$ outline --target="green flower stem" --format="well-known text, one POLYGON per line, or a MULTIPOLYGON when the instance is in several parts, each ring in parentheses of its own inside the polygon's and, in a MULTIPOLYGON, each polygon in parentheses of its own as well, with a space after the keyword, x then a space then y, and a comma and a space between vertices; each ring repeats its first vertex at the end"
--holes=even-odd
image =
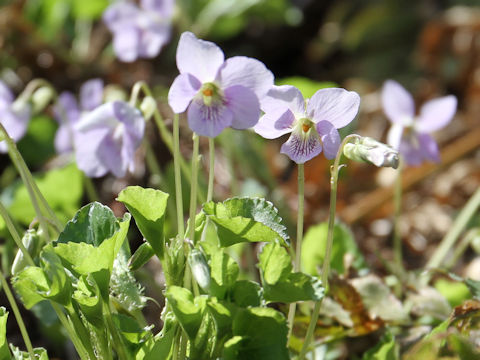
POLYGON ((199 137, 195 132, 192 137, 193 141, 193 151, 191 169, 192 167, 192 174, 191 178, 192 180, 190 198, 189 223, 189 232, 188 237, 194 244, 195 240, 195 217, 197 205, 197 193, 196 195, 198 184, 198 174, 199 152, 199 137))
POLYGON ((117 354, 119 360, 129 360, 128 352, 125 347, 124 341, 123 341, 119 332, 113 321, 111 310, 109 304, 104 303, 104 312, 105 318, 107 325, 107 327, 112 337, 114 346, 113 346, 117 354))
POLYGON ((2 134, 3 140, 7 141, 8 152, 11 159, 18 171, 26 188, 33 206, 39 222, 41 228, 47 240, 47 243, 51 241, 47 222, 40 208, 37 197, 34 190, 33 185, 34 181, 27 176, 29 172, 28 168, 22 166, 21 160, 21 156, 13 140, 11 139, 3 125, 0 122, 0 131, 2 134))
MULTIPOLYGON (((343 152, 343 148, 349 141, 360 137, 354 133, 345 137, 340 146, 333 165, 331 169, 331 177, 330 182, 331 186, 330 203, 328 227, 326 250, 322 267, 321 281, 325 289, 325 296, 327 295, 328 289, 328 279, 333 241, 333 235, 335 220, 338 177, 340 166, 340 162, 343 152)), ((314 308, 302 348, 299 355, 298 360, 303 360, 309 349, 310 344, 313 338, 314 332, 318 319, 323 298, 316 302, 314 308)))
POLYGON ((395 181, 394 194, 394 232, 393 236, 394 254, 395 263, 400 271, 403 270, 403 262, 402 245, 402 241, 400 231, 400 219, 402 200, 402 178, 403 168, 404 164, 402 159, 400 159, 399 163, 397 176, 395 181))
POLYGON ((447 256, 458 238, 465 228, 472 217, 476 212, 480 205, 480 188, 478 188, 463 208, 436 250, 426 265, 426 269, 439 267, 447 256))
POLYGON ((183 237, 185 232, 184 226, 183 203, 183 198, 180 169, 181 157, 179 146, 179 115, 175 113, 173 123, 173 139, 174 143, 173 152, 174 163, 175 185, 176 204, 177 214, 178 233, 180 237, 183 237))
MULTIPOLYGON (((301 265, 301 248, 303 235, 304 207, 304 185, 305 181, 304 172, 304 164, 298 164, 298 203, 297 224, 296 247, 295 253, 294 270, 296 272, 300 271, 301 265)), ((289 305, 288 319, 289 329, 288 336, 289 340, 293 329, 296 307, 296 303, 294 302, 289 305)))
POLYGON ((25 247, 20 236, 17 231, 8 213, 8 212, 4 206, 0 201, 0 216, 2 216, 7 227, 18 248, 21 250, 26 260, 31 266, 35 266, 35 264, 31 256, 28 251, 25 247))
POLYGON ((0 270, 0 281, 2 285, 4 291, 10 304, 12 310, 16 319, 18 325, 23 339, 31 359, 34 360, 35 357, 32 345, 27 331, 21 315, 17 305, 14 297, 9 287, 9 285, 4 276, 0 270))
POLYGON ((215 155, 215 147, 214 138, 208 138, 209 142, 209 171, 208 184, 207 197, 206 202, 207 202, 211 201, 213 197, 214 179, 214 175, 215 155))
POLYGON ((86 192, 88 197, 91 202, 98 201, 99 201, 100 197, 91 178, 86 175, 86 174, 82 172, 83 176, 83 180, 86 192))
POLYGON ((94 359, 96 358, 91 341, 89 333, 81 319, 77 313, 75 308, 70 304, 65 307, 70 318, 71 323, 72 323, 76 333, 79 337, 87 353, 89 358, 94 359))

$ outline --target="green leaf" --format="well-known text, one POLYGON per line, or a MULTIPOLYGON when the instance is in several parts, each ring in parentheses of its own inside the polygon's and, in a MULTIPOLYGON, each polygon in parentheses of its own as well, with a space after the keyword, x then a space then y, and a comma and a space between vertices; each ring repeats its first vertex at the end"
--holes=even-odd
POLYGON ((134 318, 118 313, 113 315, 113 319, 116 326, 119 330, 126 342, 127 347, 131 354, 136 353, 140 349, 142 344, 152 335, 149 328, 142 328, 134 318))
MULTIPOLYGON (((54 211, 60 221, 65 222, 71 218, 79 207, 81 198, 83 194, 82 173, 72 164, 60 169, 51 170, 42 175, 34 175, 34 180, 50 206, 54 211)), ((18 183, 12 188, 8 188, 2 196, 11 198, 10 202, 4 201, 12 216, 21 223, 28 226, 36 216, 34 209, 27 191, 25 187, 22 183, 18 183)))
POLYGON ((278 360, 289 359, 287 347, 287 332, 288 332, 286 320, 281 313, 271 308, 260 308, 239 309, 235 316, 232 327, 233 332, 233 336, 230 340, 226 342, 223 355, 225 360, 243 359, 256 360, 278 360))
POLYGON ((147 345, 143 347, 139 351, 136 356, 136 360, 157 360, 159 359, 170 360, 172 355, 172 351, 175 332, 175 328, 171 328, 163 334, 163 336, 158 335, 147 345))
POLYGON ((96 327, 100 327, 104 324, 103 317, 103 304, 98 286, 91 276, 82 275, 79 279, 76 285, 76 289, 74 292, 72 297, 78 305, 86 319, 96 327))
POLYGON ((320 280, 312 276, 298 272, 296 273, 291 273, 285 278, 273 285, 265 284, 264 287, 264 296, 265 300, 273 302, 281 302, 288 303, 307 300, 318 301, 324 297, 325 291, 320 280))
POLYGON ((320 89, 334 87, 338 87, 337 83, 331 82, 320 82, 312 80, 311 79, 299 76, 286 77, 288 78, 277 79, 276 82, 277 85, 290 85, 294 86, 300 90, 302 94, 305 99, 310 98, 320 89))
POLYGON ((272 285, 288 277, 292 270, 291 258, 286 249, 277 243, 271 243, 264 246, 259 256, 259 267, 262 272, 262 276, 265 283, 272 285))
MULTIPOLYGON (((302 270, 311 275, 318 275, 318 268, 322 265, 326 247, 328 227, 328 223, 322 223, 309 228, 304 237, 302 244, 301 256, 302 262, 302 270)), ((354 260, 353 265, 357 270, 367 267, 366 263, 356 244, 352 233, 347 227, 341 224, 335 224, 333 235, 333 243, 331 257, 331 268, 341 274, 345 273, 344 264, 344 257, 347 253, 352 255, 354 260)))
POLYGON ((234 284, 238 276, 239 272, 239 267, 237 263, 228 255, 224 253, 220 250, 212 255, 210 261, 211 275, 210 293, 220 299, 224 299, 227 292, 234 284))
POLYGON ((109 0, 72 0, 72 12, 73 16, 80 19, 93 20, 98 19, 109 4, 109 0))
POLYGON ((240 280, 235 282, 232 292, 232 300, 237 306, 242 307, 257 307, 261 305, 263 297, 263 290, 258 283, 252 281, 246 280, 240 280))
POLYGON ((11 359, 11 358, 6 337, 6 325, 8 317, 8 312, 7 312, 5 307, 1 306, 3 307, 0 307, 0 359, 2 360, 6 360, 11 359))
POLYGON ((434 286, 447 300, 452 307, 454 307, 462 304, 464 300, 471 298, 471 294, 466 284, 461 282, 454 282, 444 279, 438 279, 434 284, 434 286))
POLYGON ((23 303, 25 308, 29 309, 36 304, 45 299, 44 297, 38 293, 39 290, 44 292, 48 292, 48 283, 44 272, 41 268, 37 267, 27 267, 16 276, 12 280, 13 287, 23 303))
POLYGON ((81 208, 75 215, 73 219, 68 222, 65 228, 59 236, 57 243, 67 243, 69 242, 90 244, 97 247, 105 240, 111 238, 114 233, 118 230, 118 224, 115 216, 110 208, 97 202, 93 202, 81 208))
POLYGON ((191 340, 194 340, 199 330, 202 323, 202 320, 206 305, 206 296, 193 297, 192 293, 187 289, 176 286, 170 286, 165 295, 169 302, 177 319, 191 340))
MULTIPOLYGON (((17 347, 16 347, 11 344, 10 348, 12 352, 14 360, 31 360, 30 354, 28 352, 22 351, 17 347)), ((33 350, 35 358, 35 360, 48 360, 49 358, 46 349, 42 348, 34 348, 33 350)))
POLYGON ((139 186, 129 186, 119 193, 117 200, 125 204, 127 208, 134 218, 138 228, 146 240, 152 247, 159 258, 163 258, 164 240, 164 221, 167 202, 169 195, 161 191, 152 189, 145 189, 139 186))
POLYGON ((154 250, 153 249, 150 244, 145 242, 139 246, 135 252, 131 257, 128 262, 128 264, 129 268, 133 271, 137 270, 147 263, 155 254, 154 250))
POLYGON ((225 247, 242 242, 272 242, 278 239, 287 242, 288 238, 285 227, 282 223, 282 220, 273 204, 261 198, 233 198, 220 203, 209 202, 203 205, 203 210, 217 226, 220 245, 225 247))
POLYGON ((378 344, 369 350, 363 355, 362 360, 398 360, 399 358, 397 354, 398 352, 396 345, 395 339, 390 333, 386 333, 385 335, 378 344))
POLYGON ((170 239, 169 243, 166 247, 166 254, 164 262, 164 270, 165 280, 167 287, 174 285, 183 285, 183 279, 185 267, 184 243, 184 239, 178 235, 175 239, 170 239))

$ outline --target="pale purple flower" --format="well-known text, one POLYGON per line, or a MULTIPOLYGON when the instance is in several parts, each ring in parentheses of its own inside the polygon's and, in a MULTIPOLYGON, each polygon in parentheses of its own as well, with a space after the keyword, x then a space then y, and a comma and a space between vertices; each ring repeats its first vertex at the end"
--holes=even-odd
POLYGON ((81 115, 96 108, 102 104, 104 85, 102 79, 93 79, 84 83, 80 89, 79 105, 73 93, 66 91, 61 93, 58 98, 57 102, 54 107, 54 116, 59 125, 54 141, 56 151, 61 154, 74 151, 74 143, 75 137, 83 135, 74 130, 74 124, 80 119, 81 115))
POLYGON ((123 177, 127 171, 134 171, 134 158, 135 152, 142 142, 145 128, 145 121, 140 111, 125 101, 114 101, 103 104, 81 117, 74 127, 76 131, 83 133, 81 138, 75 138, 76 152, 76 159, 78 167, 90 177, 100 177, 110 172, 117 177, 123 177))
POLYGON ((241 56, 236 56, 225 60, 223 51, 214 43, 198 39, 190 32, 184 32, 181 36, 177 49, 176 60, 180 75, 174 80, 168 95, 169 104, 175 113, 181 113, 188 109, 187 117, 190 128, 199 135, 214 137, 220 134, 224 128, 246 129, 252 127, 258 122, 260 115, 260 102, 273 84, 273 74, 258 60, 241 56))
MULTIPOLYGON (((15 100, 14 95, 4 82, 0 81, 0 121, 5 128, 10 137, 16 142, 22 138, 26 133, 31 114, 31 106, 26 102, 20 99, 15 100)), ((5 153, 8 149, 5 141, 0 141, 0 153, 5 153)))
POLYGON ((389 145, 398 150, 405 160, 406 163, 413 166, 420 165, 425 159, 434 162, 440 162, 440 157, 438 147, 435 140, 428 134, 444 127, 451 121, 455 114, 457 107, 457 100, 455 96, 451 95, 438 98, 426 102, 420 109, 419 115, 415 113, 415 104, 411 95, 398 83, 392 80, 387 80, 384 85, 382 91, 382 100, 384 112, 392 123, 392 126, 389 131, 387 141, 389 145))
POLYGON ((327 160, 335 157, 341 142, 340 136, 337 130, 349 124, 355 117, 359 109, 360 99, 359 94, 340 88, 328 88, 319 90, 306 102, 298 89, 291 85, 273 86, 262 103, 262 109, 265 113, 254 128, 257 133, 268 139, 276 138, 291 132, 290 138, 281 146, 281 152, 287 155, 296 163, 302 164, 316 156, 323 151, 327 160))
POLYGON ((152 58, 158 55, 161 49, 170 40, 171 24, 171 19, 173 14, 174 0, 141 0, 139 8, 134 2, 128 1, 116 2, 108 7, 103 14, 103 19, 109 29, 113 35, 113 46, 115 54, 121 61, 128 62, 132 62, 139 58, 152 58))

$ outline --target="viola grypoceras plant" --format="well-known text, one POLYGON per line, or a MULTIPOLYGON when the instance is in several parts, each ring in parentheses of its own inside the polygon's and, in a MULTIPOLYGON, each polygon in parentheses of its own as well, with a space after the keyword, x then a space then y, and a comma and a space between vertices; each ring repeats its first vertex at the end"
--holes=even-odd
POLYGON ((457 108, 457 100, 455 96, 450 95, 430 100, 421 107, 418 116, 415 112, 415 104, 412 96, 398 83, 392 80, 387 80, 383 86, 382 95, 383 110, 391 122, 392 126, 388 134, 388 143, 394 148, 398 150, 408 165, 414 166, 419 165, 425 160, 436 162, 440 162, 440 156, 437 144, 430 134, 431 133, 444 127, 450 123, 454 116, 457 108))
POLYGON ((159 54, 163 46, 170 40, 171 32, 171 23, 174 7, 174 0, 141 0, 139 7, 134 1, 130 1, 117 2, 108 7, 103 14, 103 19, 109 29, 113 35, 113 48, 116 55, 121 61, 128 62, 132 62, 140 58, 154 58, 159 54))
POLYGON ((254 128, 257 133, 269 140, 291 132, 289 139, 281 146, 281 152, 287 155, 298 164, 302 164, 318 155, 323 151, 327 159, 332 159, 336 156, 341 140, 337 129, 341 128, 349 124, 355 117, 359 109, 360 99, 357 93, 338 88, 330 88, 318 90, 307 103, 298 89, 289 85, 275 86, 268 92, 262 103, 262 109, 265 113, 254 128))
POLYGON ((186 32, 181 35, 176 54, 177 66, 180 72, 171 87, 168 96, 168 102, 175 113, 181 113, 187 110, 187 117, 190 128, 199 135, 211 137, 216 137, 224 128, 245 129, 252 127, 257 123, 260 116, 260 103, 267 92, 273 84, 273 74, 258 60, 242 56, 236 56, 225 60, 224 54, 218 46, 211 42, 197 39, 193 33, 186 32))
MULTIPOLYGON (((21 98, 15 99, 13 94, 4 82, 0 81, 0 121, 12 139, 16 142, 22 138, 26 133, 31 114, 31 107, 28 102, 21 98)), ((4 141, 0 141, 0 152, 3 153, 7 152, 7 145, 4 141)))

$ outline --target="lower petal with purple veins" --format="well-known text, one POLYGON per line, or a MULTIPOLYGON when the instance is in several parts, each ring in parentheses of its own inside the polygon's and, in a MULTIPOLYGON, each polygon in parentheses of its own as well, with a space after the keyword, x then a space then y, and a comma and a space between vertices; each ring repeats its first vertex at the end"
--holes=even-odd
POLYGON ((418 140, 415 135, 410 135, 402 138, 398 149, 403 158, 408 165, 413 166, 418 166, 423 162, 424 156, 419 146, 418 140))
POLYGON ((252 90, 240 85, 235 85, 224 90, 225 101, 228 108, 233 114, 233 118, 231 126, 236 129, 245 129, 253 127, 254 125, 258 123, 260 116, 260 106, 258 98, 252 90))
POLYGON ((210 137, 215 137, 220 134, 223 129, 232 125, 233 117, 233 112, 221 103, 214 103, 208 106, 203 103, 202 100, 197 98, 193 100, 189 107, 187 116, 189 125, 192 130, 199 135, 210 137))
POLYGON ((419 141, 420 150, 424 156, 424 158, 433 162, 440 162, 440 157, 439 150, 437 144, 433 138, 429 135, 424 133, 418 133, 417 135, 418 143, 419 141))
POLYGON ((341 139, 339 134, 337 130, 334 125, 327 121, 320 121, 316 126, 317 131, 320 137, 323 147, 324 154, 327 159, 332 159, 336 157, 339 148, 341 143, 341 139))
POLYGON ((289 156, 292 160, 298 164, 302 164, 321 153, 322 149, 321 143, 318 134, 313 127, 309 129, 303 128, 303 126, 296 126, 294 130, 286 143, 283 144, 281 148, 281 152, 289 156))

